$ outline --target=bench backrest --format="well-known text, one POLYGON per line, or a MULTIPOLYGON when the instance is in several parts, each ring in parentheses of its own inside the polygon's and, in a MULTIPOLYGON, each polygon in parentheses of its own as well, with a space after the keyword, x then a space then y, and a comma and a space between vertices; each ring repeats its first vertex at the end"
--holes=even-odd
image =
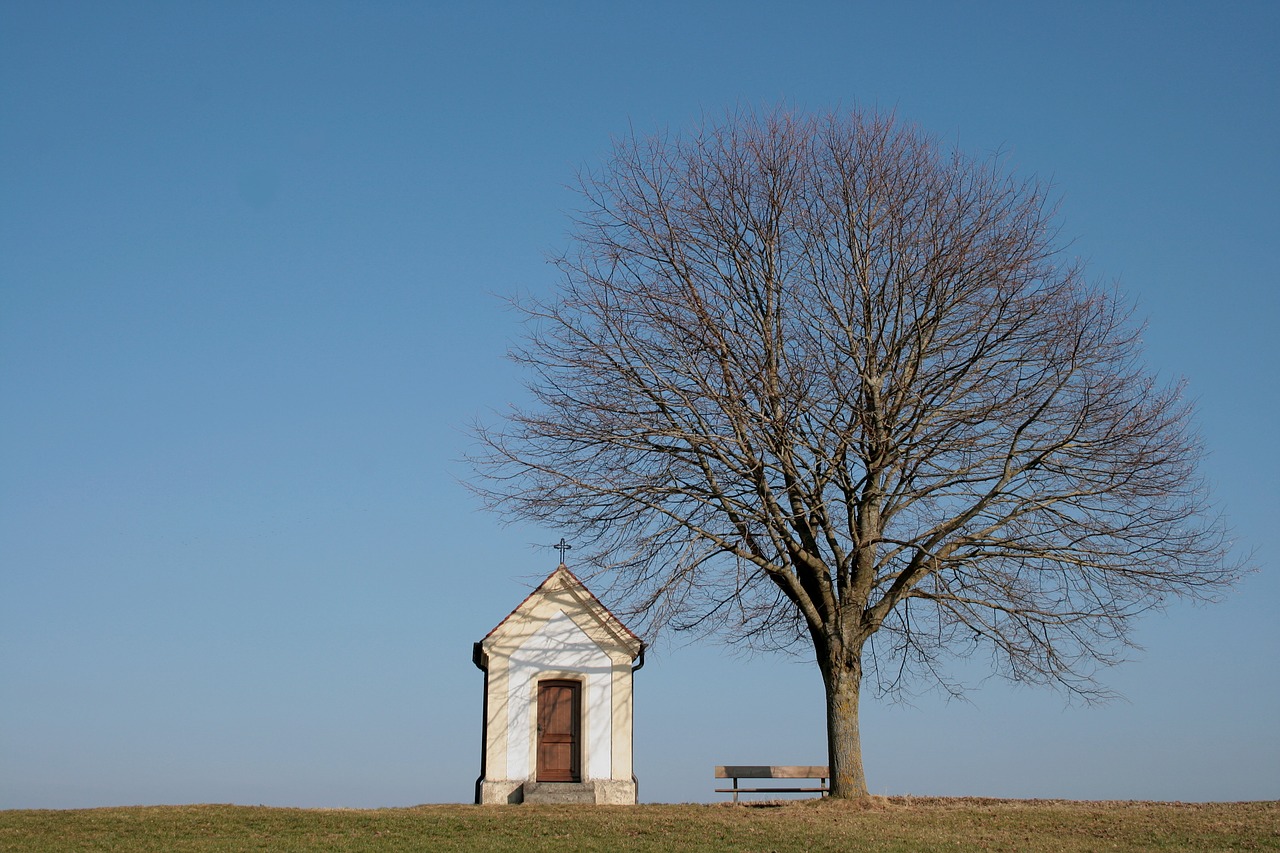
POLYGON ((715 766, 715 778, 762 778, 785 779, 822 779, 829 778, 828 766, 787 766, 765 765, 744 765, 740 766, 715 766))

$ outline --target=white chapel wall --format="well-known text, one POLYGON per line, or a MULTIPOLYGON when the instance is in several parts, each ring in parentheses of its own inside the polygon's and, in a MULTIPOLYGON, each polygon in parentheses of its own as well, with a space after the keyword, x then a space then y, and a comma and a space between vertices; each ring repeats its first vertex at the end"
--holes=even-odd
POLYGON ((537 682, 551 674, 583 674, 585 683, 584 727, 587 737, 584 777, 594 779, 612 778, 612 683, 613 661, 562 610, 550 619, 511 655, 508 676, 509 712, 507 722, 507 778, 530 778, 536 750, 535 717, 537 682))

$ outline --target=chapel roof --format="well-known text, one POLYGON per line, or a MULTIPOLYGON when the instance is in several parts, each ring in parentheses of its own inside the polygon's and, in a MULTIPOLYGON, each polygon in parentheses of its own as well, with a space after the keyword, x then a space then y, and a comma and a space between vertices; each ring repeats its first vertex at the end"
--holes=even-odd
POLYGON ((632 656, 639 655, 639 647, 643 646, 643 641, 628 628, 608 607, 603 604, 565 564, 561 563, 501 621, 485 635, 481 643, 490 639, 511 619, 534 599, 547 594, 554 588, 551 584, 558 579, 565 586, 575 587, 583 594, 590 604, 609 625, 617 629, 623 636, 636 644, 637 650, 632 656))

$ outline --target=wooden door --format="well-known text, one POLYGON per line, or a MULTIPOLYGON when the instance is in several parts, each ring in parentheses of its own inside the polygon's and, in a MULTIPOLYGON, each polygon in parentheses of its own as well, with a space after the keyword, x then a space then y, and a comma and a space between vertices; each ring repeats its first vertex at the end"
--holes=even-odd
POLYGON ((549 680, 538 683, 537 710, 538 738, 536 780, 542 782, 581 782, 579 747, 581 715, 580 704, 581 684, 575 681, 549 680))

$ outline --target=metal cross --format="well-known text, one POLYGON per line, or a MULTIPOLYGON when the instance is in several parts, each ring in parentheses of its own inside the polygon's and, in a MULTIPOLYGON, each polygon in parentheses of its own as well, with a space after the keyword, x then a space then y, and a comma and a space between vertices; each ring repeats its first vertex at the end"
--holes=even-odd
POLYGON ((563 536, 559 543, 554 546, 553 547, 560 551, 560 563, 565 564, 565 553, 573 547, 566 542, 565 538, 563 536))

